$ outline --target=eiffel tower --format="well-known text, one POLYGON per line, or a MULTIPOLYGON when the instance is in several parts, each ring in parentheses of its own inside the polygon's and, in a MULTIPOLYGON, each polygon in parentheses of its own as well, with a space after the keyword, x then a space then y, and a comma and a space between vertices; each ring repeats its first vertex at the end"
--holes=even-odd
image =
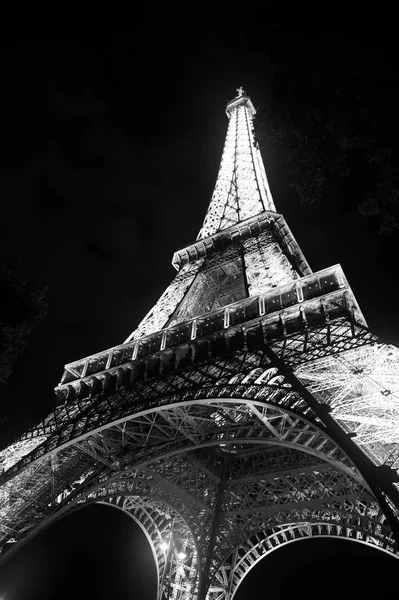
POLYGON ((276 212, 260 153, 253 134, 254 105, 241 87, 227 106, 228 128, 217 181, 205 220, 196 241, 174 253, 175 278, 134 332, 122 344, 66 365, 61 381, 55 389, 58 407, 44 420, 1 452, 1 546, 14 541, 13 549, 64 516, 96 502, 111 505, 129 514, 142 527, 151 545, 158 576, 157 599, 231 600, 248 571, 271 551, 290 542, 324 535, 359 541, 398 557, 399 523, 399 348, 378 338, 369 328, 339 264, 313 273, 282 215, 276 212))

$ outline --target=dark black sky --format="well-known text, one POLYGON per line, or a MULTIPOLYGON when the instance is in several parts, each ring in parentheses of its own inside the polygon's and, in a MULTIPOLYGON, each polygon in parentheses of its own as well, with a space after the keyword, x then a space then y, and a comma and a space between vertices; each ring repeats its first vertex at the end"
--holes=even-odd
MULTIPOLYGON (((238 28, 226 37, 209 28, 200 29, 193 26, 161 33, 138 28, 129 33, 107 35, 107 39, 23 39, 3 44, 1 111, 2 131, 0 177, 1 192, 0 255, 9 263, 21 260, 29 282, 42 278, 48 286, 49 315, 34 335, 13 378, 2 388, 2 411, 8 420, 2 429, 2 445, 45 416, 54 406, 52 389, 60 379, 64 364, 122 342, 155 302, 175 273, 170 263, 174 250, 195 239, 202 222, 215 184, 227 123, 223 108, 241 84, 260 109, 274 100, 275 64, 265 53, 250 53, 238 28)), ((340 262, 371 328, 399 342, 397 247, 398 235, 380 236, 374 219, 362 217, 357 209, 363 174, 360 168, 348 185, 332 179, 319 203, 302 205, 289 185, 282 158, 264 147, 263 155, 275 203, 283 213, 314 271, 340 262)), ((72 597, 99 598, 125 598, 140 582, 134 574, 151 561, 143 539, 131 520, 110 509, 95 507, 33 542, 0 576, 0 595, 4 585, 9 598, 68 598, 86 572, 86 592, 72 597), (95 577, 97 592, 88 582, 95 577), (9 592, 17 585, 19 593, 9 592)), ((254 588, 243 597, 288 597, 297 586, 297 578, 315 580, 314 593, 337 588, 334 596, 346 597, 343 585, 351 579, 367 598, 368 582, 362 588, 366 572, 380 585, 384 574, 395 572, 390 559, 354 544, 311 541, 292 545, 273 554, 248 576, 248 584, 254 588)), ((339 45, 339 35, 327 36, 318 33, 318 43, 339 45)))

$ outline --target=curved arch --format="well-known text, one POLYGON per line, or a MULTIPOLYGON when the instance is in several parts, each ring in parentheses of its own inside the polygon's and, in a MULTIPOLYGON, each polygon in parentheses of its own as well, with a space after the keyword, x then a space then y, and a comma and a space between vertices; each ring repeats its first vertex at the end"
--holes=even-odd
MULTIPOLYGON (((20 496, 26 479, 26 485, 31 484, 32 476, 38 476, 42 485, 49 488, 47 494, 51 492, 51 478, 54 471, 54 461, 58 461, 55 467, 60 478, 76 483, 77 489, 70 491, 60 488, 62 498, 49 501, 47 496, 43 503, 57 509, 79 494, 86 486, 95 487, 95 479, 107 471, 111 476, 112 471, 120 472, 118 449, 124 453, 123 458, 124 469, 133 469, 142 464, 199 448, 219 446, 235 450, 246 445, 269 445, 289 447, 317 456, 343 470, 368 487, 352 462, 331 439, 323 428, 288 407, 277 406, 272 403, 248 398, 211 398, 176 402, 172 405, 150 408, 100 427, 62 445, 57 451, 35 459, 18 475, 5 485, 5 491, 16 489, 20 496), (157 420, 161 422, 161 428, 157 430, 157 437, 151 443, 151 431, 157 420), (133 462, 126 462, 126 452, 134 450, 133 462), (112 450, 117 461, 107 457, 112 450), (63 476, 63 470, 74 475, 63 476), (76 467, 76 461, 83 466, 76 467)), ((18 516, 10 513, 10 521, 17 522, 18 516)), ((31 523, 35 515, 29 517, 31 523)), ((7 539, 6 529, 3 539, 7 539)))
MULTIPOLYGON (((32 466, 39 461, 44 459, 55 451, 60 452, 75 444, 82 442, 89 437, 95 435, 124 423, 136 420, 142 417, 152 414, 165 412, 180 408, 196 406, 206 406, 215 402, 221 405, 235 404, 248 406, 258 406, 278 411, 282 414, 289 415, 314 428, 318 429, 318 434, 329 439, 332 444, 338 449, 338 445, 333 441, 323 427, 309 419, 308 415, 303 414, 288 406, 284 406, 276 405, 266 400, 258 400, 246 397, 225 397, 212 396, 205 398, 189 399, 189 400, 174 402, 173 404, 159 405, 142 410, 113 421, 91 429, 89 432, 81 434, 69 440, 64 442, 55 448, 46 451, 43 446, 45 442, 36 447, 24 457, 25 467, 23 465, 19 468, 22 470, 28 466, 32 466)), ((345 456, 353 468, 354 466, 351 460, 340 450, 341 457, 345 456)), ((68 432, 73 426, 73 424, 69 424, 64 431, 68 432)))
MULTIPOLYGON (((99 501, 98 500, 97 504, 113 508, 125 513, 130 518, 138 525, 145 535, 151 549, 156 569, 157 577, 157 581, 159 582, 161 578, 160 575, 160 568, 159 561, 155 545, 151 536, 140 520, 139 518, 138 518, 129 511, 124 510, 121 506, 109 502, 99 501)), ((71 510, 71 514, 75 511, 71 510)), ((83 506, 78 508, 84 508, 83 506)), ((64 515, 66 517, 68 513, 64 515)))
MULTIPOLYGON (((2 485, 28 465, 34 463, 52 452, 61 450, 85 438, 89 434, 98 433, 110 427, 153 411, 193 401, 198 402, 205 401, 209 398, 238 401, 236 399, 266 402, 279 407, 281 398, 285 400, 281 406, 288 411, 292 410, 291 404, 295 405, 294 411, 300 417, 307 418, 310 414, 316 421, 321 422, 297 392, 275 382, 271 385, 265 380, 260 384, 244 384, 239 382, 234 385, 219 386, 220 381, 205 390, 199 389, 188 393, 188 399, 182 401, 181 397, 186 394, 172 394, 163 395, 162 399, 158 398, 155 403, 143 402, 128 403, 127 408, 122 401, 123 410, 110 410, 109 400, 111 396, 102 398, 101 404, 105 407, 97 406, 95 413, 86 410, 82 415, 78 406, 72 407, 60 407, 57 411, 72 411, 72 418, 68 412, 64 415, 53 413, 54 424, 49 428, 50 434, 35 437, 44 437, 43 441, 11 465, 0 477, 0 485, 2 485), (65 423, 61 429, 56 425, 58 421, 65 423)), ((265 375, 271 372, 278 372, 277 368, 268 366, 267 368, 263 367, 265 375)), ((246 374, 239 372, 232 380, 245 378, 246 374)), ((20 442, 25 445, 31 440, 27 439, 20 442)), ((92 407, 91 402, 86 401, 87 407, 92 407)))
MULTIPOLYGON (((82 503, 72 506, 69 511, 65 511, 51 515, 50 517, 44 520, 36 527, 32 530, 23 538, 19 542, 15 542, 4 557, 2 555, 1 560, 2 564, 10 559, 16 551, 20 549, 26 544, 30 542, 40 534, 48 530, 47 529, 65 518, 72 516, 88 507, 89 504, 82 503)), ((157 572, 159 571, 157 562, 157 558, 154 545, 148 532, 134 515, 117 505, 110 502, 96 500, 93 504, 99 504, 111 508, 117 509, 125 514, 136 522, 144 533, 147 540, 150 544, 157 572)))
MULTIPOLYGON (((210 441, 206 443, 188 446, 170 451, 164 456, 157 457, 161 459, 166 457, 170 458, 186 452, 200 449, 218 447, 222 444, 224 446, 235 445, 239 444, 243 445, 247 444, 251 446, 255 445, 259 447, 264 446, 279 446, 287 448, 297 449, 306 454, 320 457, 325 459, 324 455, 315 453, 308 449, 303 449, 295 444, 289 442, 283 443, 278 443, 274 441, 260 440, 253 438, 239 438, 233 441, 226 440, 224 443, 218 440, 210 441)), ((71 502, 74 504, 79 502, 82 495, 90 493, 95 493, 97 489, 103 488, 106 485, 111 484, 120 479, 120 472, 112 476, 107 479, 105 484, 103 480, 95 484, 91 483, 89 488, 82 487, 77 489, 77 494, 71 499, 66 498, 63 504, 65 506, 71 502)), ((154 457, 150 456, 127 469, 123 472, 126 475, 139 468, 150 464, 154 461, 154 457)), ((326 461, 343 471, 357 481, 362 483, 368 491, 368 486, 361 478, 352 473, 342 465, 338 467, 336 462, 331 460, 326 461)))
POLYGON ((343 528, 336 524, 329 522, 309 522, 305 523, 289 524, 280 528, 273 528, 276 530, 258 534, 257 544, 249 540, 237 548, 232 563, 221 567, 216 575, 207 595, 207 600, 233 600, 240 585, 244 579, 256 564, 272 552, 291 543, 316 537, 321 538, 331 538, 342 539, 363 544, 386 553, 399 561, 399 552, 376 543, 372 543, 365 538, 365 533, 359 528, 343 528))
POLYGON ((198 558, 195 540, 190 528, 183 517, 172 506, 165 507, 164 503, 158 503, 153 497, 145 500, 142 496, 139 500, 128 496, 123 498, 108 498, 107 502, 103 500, 94 503, 107 504, 123 511, 133 518, 144 532, 151 546, 157 570, 158 587, 157 592, 157 600, 162 599, 166 578, 169 578, 174 588, 178 587, 182 582, 193 587, 197 586, 198 574, 195 568, 198 558), (168 544, 166 549, 161 546, 163 542, 168 544), (184 559, 181 558, 182 553, 186 555, 184 559))
MULTIPOLYGON (((150 485, 145 478, 136 478, 142 488, 128 489, 129 478, 139 469, 149 468, 156 463, 174 462, 176 457, 186 456, 200 449, 217 447, 221 450, 217 456, 238 455, 248 449, 257 453, 259 448, 287 448, 314 457, 347 476, 359 485, 339 488, 344 496, 360 494, 361 486, 373 497, 365 481, 350 459, 329 436, 324 427, 291 406, 287 406, 249 397, 219 397, 212 394, 205 398, 187 399, 163 406, 148 407, 128 417, 108 423, 65 443, 53 454, 38 458, 26 467, 26 476, 30 477, 36 465, 44 464, 51 476, 53 460, 60 460, 57 471, 66 481, 69 472, 73 474, 76 488, 65 492, 60 500, 41 502, 48 514, 30 517, 34 532, 40 517, 45 522, 57 518, 83 503, 129 497, 150 497, 153 504, 161 488, 156 489, 152 475, 150 485)), ((203 532, 196 529, 208 515, 195 513, 194 504, 189 505, 180 484, 176 483, 176 491, 163 494, 162 499, 179 512, 198 542, 199 565, 204 566, 205 546, 210 534, 209 521, 203 532)), ((319 494, 314 484, 310 495, 304 485, 299 491, 302 496, 293 494, 289 478, 282 474, 275 489, 284 504, 302 506, 306 500, 321 508, 323 504, 333 506, 334 496, 319 494)), ((227 519, 238 522, 242 518, 242 533, 247 525, 250 514, 264 508, 252 502, 237 509, 236 498, 229 509, 223 509, 227 519)), ((210 574, 214 573, 237 542, 235 538, 219 544, 220 548, 215 553, 210 574)), ((282 508, 270 502, 266 509, 271 521, 282 508)), ((158 575, 161 580, 165 569, 160 555, 158 575)), ((318 471, 318 461, 305 468, 318 471)), ((278 385, 271 386, 280 394, 286 394, 278 385)), ((23 537, 25 530, 25 522, 21 520, 20 531, 23 537)), ((177 564, 172 566, 176 577, 180 577, 177 564)), ((271 484, 264 488, 267 495, 272 493, 271 484)), ((227 526, 225 532, 228 538, 232 532, 227 526)), ((249 392, 254 387, 262 391, 262 386, 249 386, 249 392)), ((332 490, 337 490, 336 483, 331 481, 332 490)), ((284 515, 284 523, 293 521, 284 515)), ((252 489, 245 497, 252 499, 252 489)), ((280 376, 272 371, 271 379, 280 376)), ((368 530, 375 531, 376 523, 368 530)), ((346 523, 344 515, 340 522, 346 523)), ((300 473, 303 480, 307 479, 300 473)))
POLYGON ((35 529, 31 531, 19 542, 13 545, 1 561, 8 561, 17 550, 56 523, 68 517, 92 504, 99 504, 119 510, 124 513, 136 522, 144 533, 150 545, 156 569, 158 585, 157 590, 157 600, 161 600, 166 571, 173 582, 172 584, 176 587, 181 583, 182 575, 182 570, 188 571, 189 575, 186 579, 194 589, 198 583, 198 573, 195 568, 198 562, 198 552, 195 538, 184 517, 172 506, 165 504, 164 500, 142 496, 132 497, 128 495, 117 497, 110 495, 105 498, 86 498, 85 502, 68 506, 41 522, 35 529), (163 549, 162 544, 166 539, 173 544, 174 552, 163 549), (179 555, 181 551, 187 552, 187 557, 183 562, 179 555), (156 520, 156 512, 160 518, 156 520))
POLYGON ((233 526, 230 532, 231 542, 230 549, 219 562, 213 561, 213 576, 217 577, 219 581, 218 588, 221 581, 227 581, 226 571, 231 572, 231 563, 235 549, 245 553, 240 558, 244 559, 244 566, 248 566, 245 561, 247 555, 251 560, 259 554, 255 547, 261 542, 267 541, 267 545, 269 550, 274 539, 279 543, 287 532, 299 527, 299 531, 306 532, 315 524, 325 526, 328 534, 333 527, 342 534, 350 536, 353 531, 357 531, 359 539, 366 538, 370 544, 387 548, 389 552, 398 553, 397 545, 384 515, 376 501, 368 498, 359 490, 355 496, 344 497, 339 495, 329 501, 324 501, 316 505, 296 506, 292 508, 289 504, 285 506, 277 506, 277 511, 271 511, 262 512, 261 508, 256 507, 252 515, 243 523, 244 527, 239 528, 242 518, 239 513, 235 516, 233 526), (234 535, 236 529, 240 535, 234 535))

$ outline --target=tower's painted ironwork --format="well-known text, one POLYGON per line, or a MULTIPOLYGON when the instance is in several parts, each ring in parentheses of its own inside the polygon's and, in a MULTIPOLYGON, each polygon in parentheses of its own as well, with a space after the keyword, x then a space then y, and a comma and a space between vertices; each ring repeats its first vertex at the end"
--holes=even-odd
POLYGON ((399 522, 399 349, 370 332, 339 264, 313 274, 284 219, 275 209, 261 156, 251 130, 255 107, 241 88, 227 107, 228 129, 214 194, 197 240, 174 254, 172 262, 178 273, 152 309, 124 343, 67 365, 60 383, 56 388, 57 408, 46 419, 2 452, 0 543, 26 539, 68 513, 94 502, 106 503, 130 514, 145 531, 152 546, 158 574, 158 598, 226 600, 233 598, 239 584, 255 563, 282 544, 314 536, 333 536, 356 540, 398 556, 399 522))

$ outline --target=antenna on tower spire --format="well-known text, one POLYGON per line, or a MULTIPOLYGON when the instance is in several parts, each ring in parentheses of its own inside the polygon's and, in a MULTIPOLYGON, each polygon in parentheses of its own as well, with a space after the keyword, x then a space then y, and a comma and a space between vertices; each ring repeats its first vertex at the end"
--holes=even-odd
POLYGON ((243 97, 241 96, 245 95, 245 91, 241 85, 240 87, 236 89, 237 93, 237 97, 243 97))

